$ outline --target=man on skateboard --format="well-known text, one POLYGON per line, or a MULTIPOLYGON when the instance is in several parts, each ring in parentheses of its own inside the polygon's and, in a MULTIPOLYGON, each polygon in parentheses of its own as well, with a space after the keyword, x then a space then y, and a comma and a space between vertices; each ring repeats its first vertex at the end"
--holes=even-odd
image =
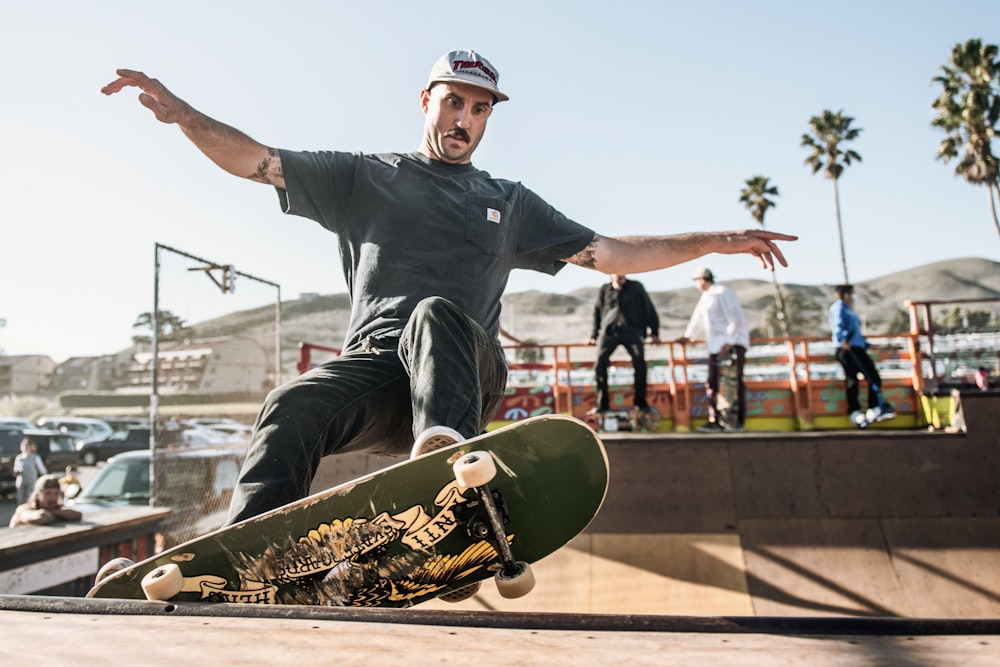
POLYGON ((861 331, 860 320, 852 308, 854 289, 852 285, 845 284, 834 287, 838 298, 830 307, 829 318, 833 341, 837 345, 836 358, 845 371, 845 391, 850 422, 860 428, 866 428, 870 423, 894 418, 896 414, 891 404, 883 398, 881 377, 867 352, 868 344, 861 331), (859 372, 864 376, 868 384, 868 411, 862 412, 859 400, 859 372))
MULTIPOLYGON (((510 272, 516 267, 554 274, 568 263, 607 273, 650 271, 684 262, 711 252, 752 254, 767 268, 786 261, 775 242, 796 237, 759 230, 650 237, 605 237, 567 218, 518 182, 495 178, 471 165, 471 157, 483 136, 495 104, 509 99, 498 87, 498 69, 475 51, 453 51, 439 58, 418 98, 424 121, 422 141, 415 152, 382 154, 288 151, 270 147, 201 113, 141 71, 123 70, 102 91, 109 96, 131 86, 142 90, 138 100, 162 122, 175 124, 213 162, 234 175, 276 187, 282 211, 314 220, 338 236, 342 266, 352 297, 352 314, 342 355, 271 391, 262 407, 232 501, 228 522, 234 523, 305 497, 321 457, 339 452, 362 451, 415 455, 481 433, 495 412, 506 386, 506 361, 498 339, 500 300, 510 272)), ((346 100, 365 98, 362 91, 346 91, 346 100)))

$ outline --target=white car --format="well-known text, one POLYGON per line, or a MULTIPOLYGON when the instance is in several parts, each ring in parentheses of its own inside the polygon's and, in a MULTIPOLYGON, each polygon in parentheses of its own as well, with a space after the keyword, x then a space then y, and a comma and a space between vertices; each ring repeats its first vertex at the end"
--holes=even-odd
POLYGON ((103 420, 91 418, 60 416, 41 417, 36 423, 39 428, 61 431, 69 434, 77 440, 87 440, 104 439, 111 435, 113 431, 112 427, 103 420))
MULTIPOLYGON (((164 451, 157 459, 156 479, 160 480, 160 495, 156 499, 156 506, 173 508, 173 513, 160 524, 164 544, 169 547, 219 528, 225 521, 232 494, 245 453, 241 448, 208 449, 164 451)), ((78 495, 66 504, 86 515, 108 508, 129 505, 148 505, 150 501, 150 450, 137 450, 116 455, 108 461, 78 495)))
POLYGON ((33 429, 37 428, 36 424, 27 419, 16 417, 0 416, 0 428, 7 427, 21 429, 33 429))

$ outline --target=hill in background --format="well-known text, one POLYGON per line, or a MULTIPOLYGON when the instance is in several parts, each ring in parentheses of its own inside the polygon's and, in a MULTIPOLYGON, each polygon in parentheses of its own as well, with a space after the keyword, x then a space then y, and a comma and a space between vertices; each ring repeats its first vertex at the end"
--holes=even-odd
MULTIPOLYGON (((902 309, 905 300, 979 299, 1000 298, 1000 263, 980 258, 959 258, 929 264, 855 284, 855 309, 864 320, 869 332, 882 333, 902 309)), ((591 336, 593 307, 598 288, 582 288, 566 294, 531 291, 508 294, 503 297, 503 327, 513 335, 541 343, 584 342, 591 336)), ((346 293, 285 301, 282 305, 282 332, 283 366, 293 368, 300 341, 337 347, 342 344, 349 319, 350 303, 346 293)), ((239 334, 260 336, 266 342, 272 335, 274 312, 272 305, 238 312, 191 326, 191 335, 198 337, 239 334)), ((693 285, 687 288, 649 293, 661 318, 661 338, 668 340, 681 336, 700 294, 693 285)), ((750 328, 758 335, 769 335, 765 320, 766 311, 774 302, 774 290, 770 280, 742 279, 722 282, 737 293, 743 305, 750 328)), ((813 335, 824 336, 829 333, 825 315, 834 298, 833 284, 809 285, 788 284, 780 286, 787 301, 796 301, 812 319, 813 335)), ((971 304, 971 310, 991 310, 995 317, 1000 317, 999 303, 971 304)))

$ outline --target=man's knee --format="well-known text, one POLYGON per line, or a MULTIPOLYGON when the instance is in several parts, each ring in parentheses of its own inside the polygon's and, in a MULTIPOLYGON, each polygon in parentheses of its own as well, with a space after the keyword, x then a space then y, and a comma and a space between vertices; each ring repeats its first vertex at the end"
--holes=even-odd
POLYGON ((436 319, 442 316, 447 316, 452 317, 462 312, 455 303, 438 295, 425 298, 418 302, 413 311, 410 321, 419 321, 430 318, 436 319))
POLYGON ((286 400, 293 399, 294 395, 298 393, 300 384, 296 381, 278 386, 270 390, 265 397, 262 406, 262 412, 267 412, 285 403, 286 400))

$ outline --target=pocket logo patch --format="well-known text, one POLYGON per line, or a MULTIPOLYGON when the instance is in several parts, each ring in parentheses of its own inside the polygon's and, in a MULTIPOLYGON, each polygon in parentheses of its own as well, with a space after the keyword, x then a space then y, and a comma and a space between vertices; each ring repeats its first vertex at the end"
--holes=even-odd
POLYGON ((499 210, 492 208, 486 208, 486 217, 487 221, 497 224, 501 223, 501 214, 499 210))

